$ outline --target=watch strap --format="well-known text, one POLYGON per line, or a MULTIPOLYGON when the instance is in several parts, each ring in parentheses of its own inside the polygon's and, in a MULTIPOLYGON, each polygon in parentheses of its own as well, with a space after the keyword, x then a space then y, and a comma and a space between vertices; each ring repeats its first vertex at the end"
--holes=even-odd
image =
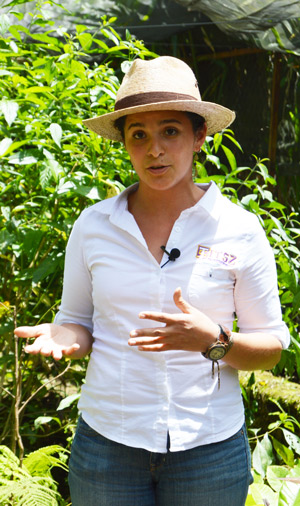
POLYGON ((224 347, 224 352, 225 350, 224 356, 226 355, 231 348, 233 344, 233 340, 232 338, 231 331, 226 327, 219 324, 218 324, 220 331, 219 336, 215 339, 217 340, 210 345, 209 345, 205 352, 202 352, 202 355, 206 358, 211 360, 216 361, 210 357, 210 352, 213 348, 217 346, 221 346, 224 347))
POLYGON ((220 368, 218 360, 211 357, 210 354, 211 350, 217 347, 222 347, 224 351, 222 358, 226 355, 231 348, 233 344, 233 340, 231 332, 228 328, 218 324, 220 331, 219 335, 214 343, 209 346, 205 352, 202 352, 202 355, 206 358, 212 361, 212 378, 214 378, 214 372, 215 364, 217 365, 218 373, 218 389, 220 389, 220 368))

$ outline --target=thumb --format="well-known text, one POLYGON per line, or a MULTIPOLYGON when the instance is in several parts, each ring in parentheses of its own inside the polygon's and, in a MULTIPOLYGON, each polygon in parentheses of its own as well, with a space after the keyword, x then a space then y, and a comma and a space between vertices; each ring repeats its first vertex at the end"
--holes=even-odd
POLYGON ((35 326, 23 326, 15 328, 14 333, 17 337, 22 338, 32 338, 37 337, 41 334, 42 326, 43 325, 37 325, 35 326))
POLYGON ((190 314, 193 312, 193 308, 187 301, 186 302, 182 296, 181 288, 179 287, 174 291, 173 298, 173 299, 177 307, 184 313, 190 314))

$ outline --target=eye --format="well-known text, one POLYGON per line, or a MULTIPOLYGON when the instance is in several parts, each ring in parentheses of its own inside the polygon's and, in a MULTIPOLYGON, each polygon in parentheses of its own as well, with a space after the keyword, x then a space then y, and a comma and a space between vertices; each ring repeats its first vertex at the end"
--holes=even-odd
POLYGON ((145 133, 143 131, 139 130, 140 131, 133 132, 132 137, 135 139, 139 140, 145 138, 145 133))
POLYGON ((172 127, 167 127, 165 130, 165 134, 168 136, 173 136, 177 135, 178 131, 176 128, 172 127))

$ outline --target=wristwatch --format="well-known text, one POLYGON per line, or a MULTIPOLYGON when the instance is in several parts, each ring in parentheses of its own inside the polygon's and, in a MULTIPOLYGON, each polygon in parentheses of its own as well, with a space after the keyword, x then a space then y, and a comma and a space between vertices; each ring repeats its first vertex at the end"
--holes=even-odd
POLYGON ((206 351, 202 353, 204 357, 215 362, 223 358, 229 351, 233 344, 233 340, 231 336, 231 331, 227 327, 219 325, 220 331, 219 335, 216 341, 208 347, 206 351))

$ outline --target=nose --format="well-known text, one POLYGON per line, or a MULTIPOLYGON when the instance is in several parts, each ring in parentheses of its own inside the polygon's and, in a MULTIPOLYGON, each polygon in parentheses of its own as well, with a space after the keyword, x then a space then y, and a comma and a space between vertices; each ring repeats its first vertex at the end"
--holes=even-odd
POLYGON ((154 136, 149 139, 148 148, 148 155, 150 155, 155 158, 157 158, 162 155, 164 154, 164 149, 162 141, 158 136, 154 136))

